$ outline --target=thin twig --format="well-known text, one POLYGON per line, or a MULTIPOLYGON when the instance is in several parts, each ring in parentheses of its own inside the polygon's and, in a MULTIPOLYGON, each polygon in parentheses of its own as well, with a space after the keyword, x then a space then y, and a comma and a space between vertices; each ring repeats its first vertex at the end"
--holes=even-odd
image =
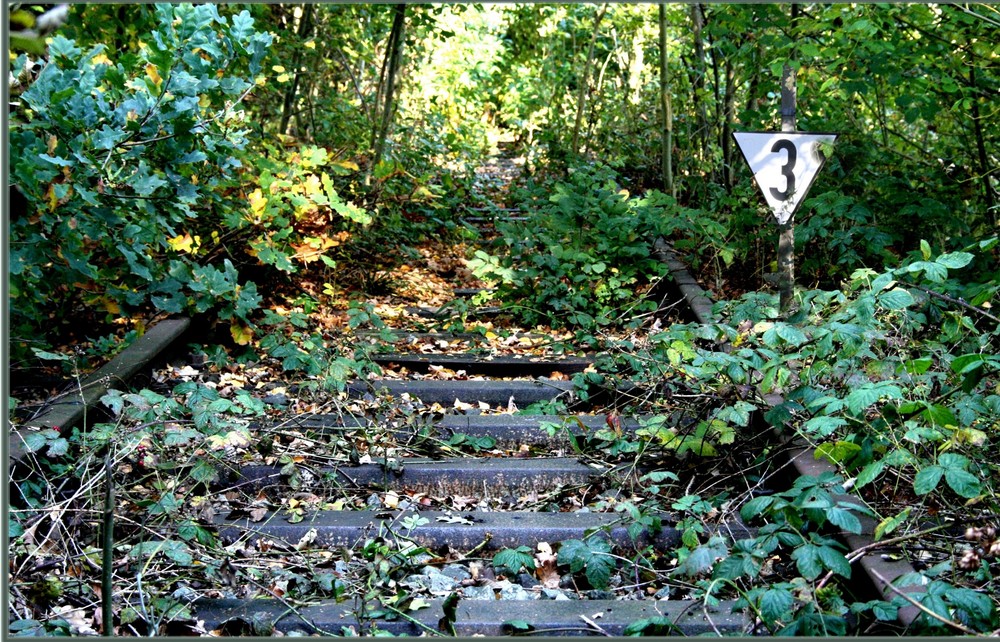
POLYGON ((114 635, 113 590, 113 560, 114 538, 114 508, 115 504, 114 491, 114 484, 110 452, 105 457, 105 494, 102 541, 102 592, 101 596, 102 614, 102 634, 109 637, 114 635))
POLYGON ((934 612, 922 604, 893 585, 876 570, 872 569, 872 574, 886 586, 890 590, 918 609, 932 618, 937 620, 961 632, 971 636, 982 637, 982 634, 957 622, 948 619, 934 612))
POLYGON ((591 627, 598 632, 603 635, 607 637, 611 637, 611 634, 597 624, 591 619, 586 616, 581 614, 579 617, 591 627))
POLYGON ((996 323, 1000 324, 1000 318, 987 312, 984 310, 970 304, 961 299, 957 299, 917 284, 913 284, 908 282, 900 281, 899 283, 905 286, 920 290, 934 298, 956 305, 965 309, 976 313, 991 320, 996 323))

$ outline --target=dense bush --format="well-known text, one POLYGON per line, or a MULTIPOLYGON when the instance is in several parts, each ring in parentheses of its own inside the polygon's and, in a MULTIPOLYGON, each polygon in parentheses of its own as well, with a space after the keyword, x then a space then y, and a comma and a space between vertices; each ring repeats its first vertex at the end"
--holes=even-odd
MULTIPOLYGON (((254 31, 253 21, 246 12, 225 19, 214 6, 157 6, 159 25, 137 55, 124 55, 116 63, 102 44, 84 52, 72 41, 56 35, 49 46, 49 58, 29 88, 20 95, 21 109, 14 115, 10 134, 11 178, 28 202, 27 211, 11 213, 11 325, 13 336, 44 338, 53 318, 71 318, 81 306, 118 315, 150 304, 166 311, 217 308, 224 317, 246 318, 260 300, 253 284, 241 284, 230 260, 197 261, 192 250, 193 237, 185 231, 201 224, 218 231, 232 201, 231 181, 242 166, 240 157, 247 144, 240 104, 256 84, 271 36, 254 31)), ((23 55, 14 65, 18 75, 29 61, 23 55)), ((223 243, 217 231, 211 242, 223 243)))
POLYGON ((512 302, 511 308, 526 324, 546 323, 555 327, 570 325, 592 328, 622 321, 626 306, 633 306, 631 313, 639 313, 652 304, 640 302, 642 290, 666 272, 664 266, 652 257, 653 244, 666 227, 665 213, 656 208, 646 206, 616 185, 614 172, 605 166, 584 167, 554 187, 554 192, 545 200, 537 191, 526 201, 527 221, 501 225, 500 252, 493 256, 479 249, 470 263, 478 276, 497 282, 500 299, 512 302))

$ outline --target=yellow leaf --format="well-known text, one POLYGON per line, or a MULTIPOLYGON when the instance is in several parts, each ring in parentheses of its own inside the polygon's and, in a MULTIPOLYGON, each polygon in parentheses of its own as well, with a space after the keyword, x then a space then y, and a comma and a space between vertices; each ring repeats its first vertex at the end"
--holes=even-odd
POLYGON ((48 140, 48 146, 47 144, 48 154, 50 155, 54 154, 58 144, 58 140, 56 136, 52 135, 48 140))
POLYGON ((278 83, 283 83, 288 81, 290 77, 288 74, 284 73, 279 75, 278 75, 276 79, 278 83))
POLYGON ((319 178, 315 174, 310 174, 303 183, 303 189, 305 194, 310 196, 322 193, 322 185, 319 178))
POLYGON ((235 342, 240 345, 247 345, 251 342, 253 335, 252 330, 241 325, 237 324, 233 324, 230 329, 231 330, 231 334, 235 342))
POLYGON ((353 171, 359 171, 360 169, 358 165, 354 162, 347 160, 343 160, 341 161, 334 161, 333 164, 353 171))
POLYGON ((148 63, 145 68, 146 73, 148 78, 158 87, 161 83, 162 79, 159 74, 156 66, 151 63, 148 63))
POLYGON ((280 73, 284 73, 286 70, 283 66, 279 65, 272 65, 272 70, 280 74, 280 73))
POLYGON ((168 245, 174 250, 179 252, 192 253, 194 241, 190 234, 186 233, 185 234, 177 236, 168 240, 168 245))
POLYGON ((101 302, 106 311, 110 314, 120 314, 120 307, 117 303, 110 299, 106 298, 102 298, 101 302))
POLYGON ((268 201, 263 195, 260 189, 256 188, 249 196, 248 199, 251 206, 251 212, 254 218, 258 220, 263 213, 268 201))
POLYGON ((205 94, 199 97, 199 107, 204 108, 202 109, 209 107, 211 103, 211 99, 210 99, 209 95, 205 94))
POLYGON ((91 61, 94 65, 102 64, 111 65, 111 61, 105 53, 101 53, 94 57, 91 61))

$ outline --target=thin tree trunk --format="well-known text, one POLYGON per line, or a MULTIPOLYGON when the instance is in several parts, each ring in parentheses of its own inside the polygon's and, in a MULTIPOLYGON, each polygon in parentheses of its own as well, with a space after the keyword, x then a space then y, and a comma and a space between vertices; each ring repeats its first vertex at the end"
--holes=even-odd
MULTIPOLYGON (((287 129, 291 118, 299 83, 301 71, 302 47, 296 47, 293 54, 292 67, 294 74, 291 84, 287 88, 283 100, 282 113, 279 128, 280 133, 287 134, 287 129)), ((304 40, 312 29, 313 22, 312 18, 314 5, 305 3, 302 7, 302 12, 297 31, 298 41, 304 40)))
POLYGON ((578 152, 580 135, 590 74, 590 69, 593 63, 594 51, 600 23, 609 7, 605 2, 595 17, 588 49, 587 59, 584 66, 582 78, 578 89, 576 114, 571 143, 571 156, 576 159, 578 152))
POLYGON ((676 198, 676 191, 673 174, 673 156, 672 152, 673 142, 673 120, 671 92, 667 48, 667 29, 666 8, 662 1, 659 5, 659 39, 660 95, 662 122, 661 135, 662 167, 663 184, 666 191, 676 198))
POLYGON ((976 67, 974 63, 969 65, 969 83, 973 91, 973 98, 971 106, 971 112, 975 135, 980 174, 986 202, 987 219, 990 225, 991 229, 995 230, 997 226, 997 215, 994 208, 995 200, 984 135, 977 92, 976 67))
POLYGON ((385 79, 385 91, 381 121, 376 138, 373 143, 374 151, 372 161, 369 167, 366 182, 370 179, 371 173, 381 160, 383 155, 394 110, 394 97, 395 85, 399 69, 404 38, 406 4, 398 4, 394 6, 395 15, 389 40, 388 61, 388 69, 385 79))
POLYGON ((614 52, 609 52, 601 68, 596 83, 595 96, 593 101, 591 101, 590 112, 588 118, 588 122, 586 140, 584 144, 584 155, 590 151, 591 141, 604 100, 603 87, 606 71, 614 52))
POLYGON ((735 70, 731 58, 726 58, 725 65, 725 81, 726 85, 724 95, 723 126, 721 139, 723 154, 723 180, 727 191, 731 191, 735 183, 734 179, 733 164, 732 127, 735 116, 735 70))
POLYGON ((705 78, 706 73, 704 55, 704 46, 702 38, 702 30, 704 23, 702 8, 700 4, 696 3, 691 5, 691 14, 693 37, 693 83, 694 103, 696 107, 697 119, 696 133, 697 141, 697 152, 700 160, 704 161, 707 156, 707 146, 708 122, 707 111, 704 100, 705 78))

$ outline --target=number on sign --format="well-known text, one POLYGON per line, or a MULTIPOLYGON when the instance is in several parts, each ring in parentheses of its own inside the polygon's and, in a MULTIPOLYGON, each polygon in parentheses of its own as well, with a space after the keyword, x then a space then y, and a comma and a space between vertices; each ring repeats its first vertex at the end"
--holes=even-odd
POLYGON ((797 153, 796 146, 789 139, 782 139, 775 142, 771 148, 771 152, 777 153, 784 149, 786 153, 786 164, 782 166, 781 171, 786 180, 785 191, 780 191, 772 186, 769 193, 776 199, 780 201, 786 201, 790 199, 794 193, 795 189, 795 177, 793 171, 797 158, 797 153))

